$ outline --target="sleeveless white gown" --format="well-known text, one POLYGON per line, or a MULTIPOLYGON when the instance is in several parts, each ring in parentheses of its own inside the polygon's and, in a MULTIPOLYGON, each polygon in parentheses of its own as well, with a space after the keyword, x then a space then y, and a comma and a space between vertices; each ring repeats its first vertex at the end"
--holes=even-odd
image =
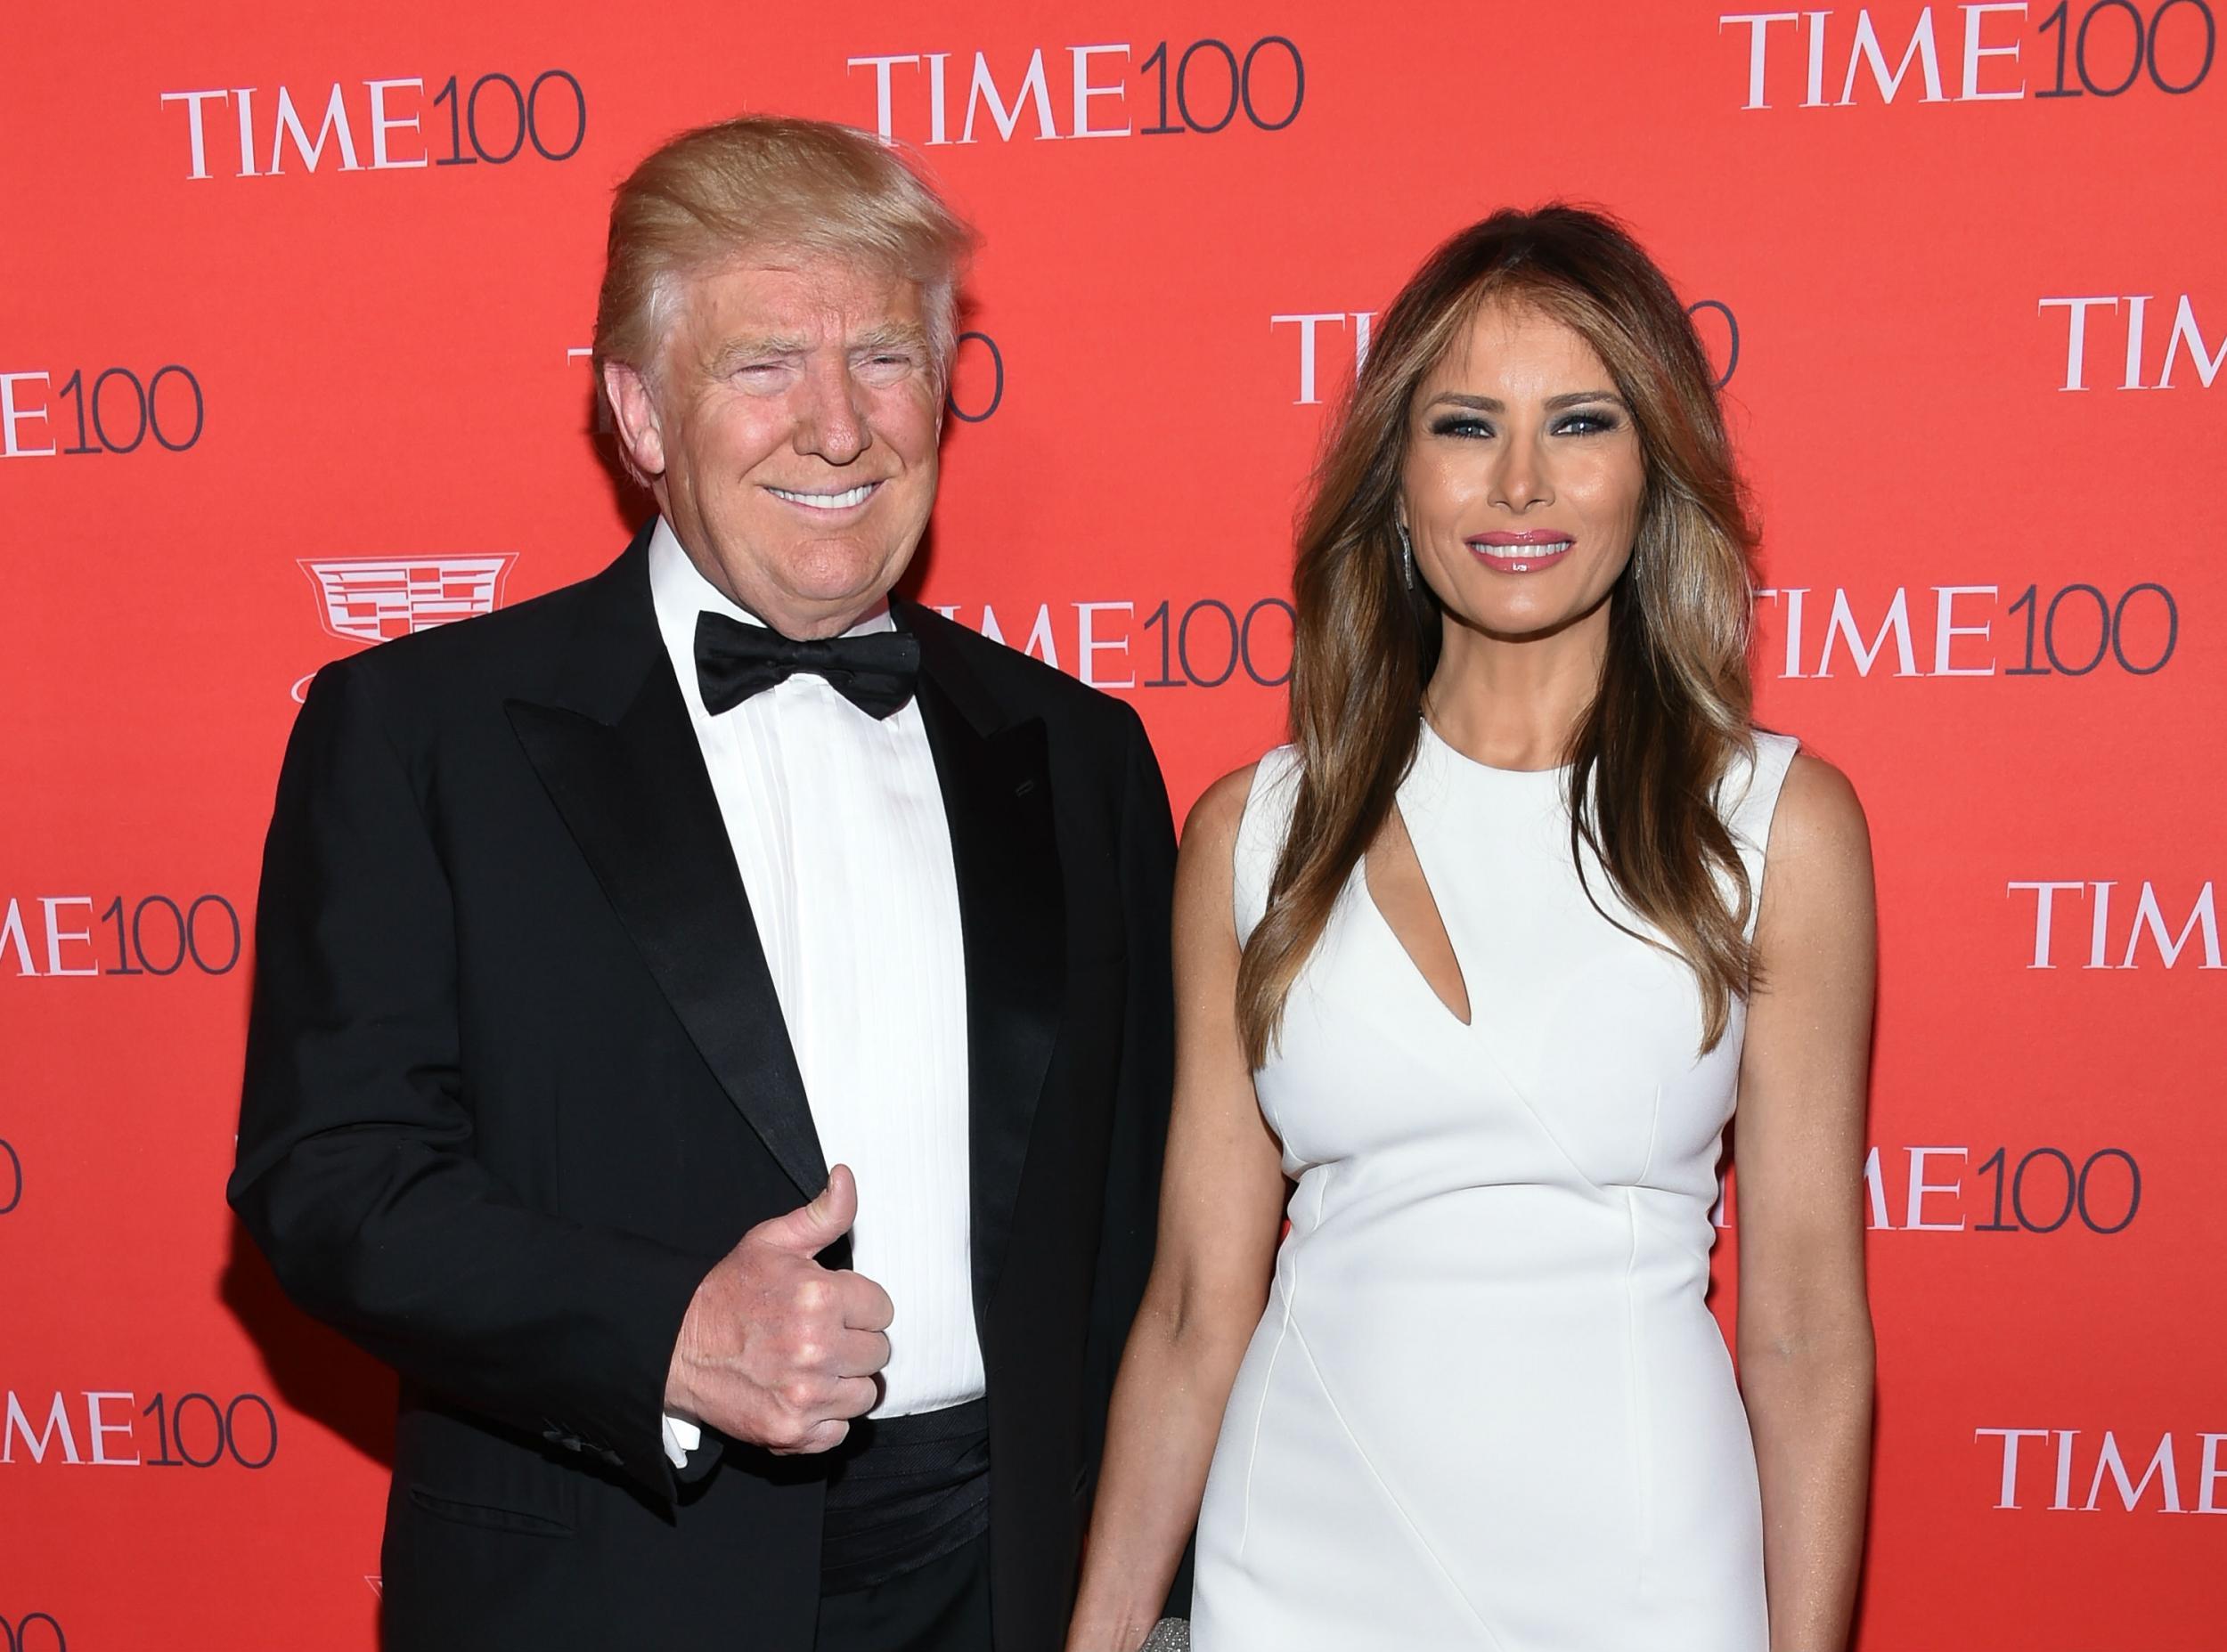
MULTIPOLYGON (((1460 1023, 1419 973, 1355 871, 1290 997, 1279 1044, 1254 1081, 1296 1188, 1269 1301, 1235 1382, 1197 1528, 1195 1652, 1404 1652, 1481 1647, 1505 1652, 1766 1652, 1759 1501, 1750 1437, 1723 1337, 1704 1304, 1721 1135, 1733 1112, 1745 1015, 1735 999, 1726 1037, 1699 1061, 1701 998, 1686 964, 1617 930, 1589 905, 1571 858, 1562 772, 1495 770, 1458 754, 1425 727, 1399 804, 1467 985, 1472 1022, 1460 1023)), ((1259 922, 1296 787, 1295 754, 1284 747, 1261 761, 1238 833, 1235 914, 1241 940, 1259 922)), ((1759 898, 1769 822, 1797 742, 1758 734, 1756 762, 1737 761, 1720 799, 1759 898)), ((1605 910, 1644 931, 1595 863, 1590 885, 1605 910)))

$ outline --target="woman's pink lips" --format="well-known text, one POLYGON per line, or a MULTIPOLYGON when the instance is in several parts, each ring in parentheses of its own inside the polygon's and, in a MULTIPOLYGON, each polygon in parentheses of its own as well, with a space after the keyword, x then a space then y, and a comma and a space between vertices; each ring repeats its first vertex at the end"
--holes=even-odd
POLYGON ((1466 541, 1476 556, 1497 571, 1506 573, 1532 573, 1560 562, 1574 546, 1574 539, 1553 532, 1535 531, 1522 533, 1498 532, 1474 536, 1466 541), (1536 548, 1556 544, 1561 548, 1547 553, 1536 548))

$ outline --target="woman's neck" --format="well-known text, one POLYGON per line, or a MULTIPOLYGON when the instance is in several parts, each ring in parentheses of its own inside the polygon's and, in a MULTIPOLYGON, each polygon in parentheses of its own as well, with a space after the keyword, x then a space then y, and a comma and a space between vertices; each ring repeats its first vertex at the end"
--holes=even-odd
POLYGON ((1541 769, 1557 766, 1566 761, 1570 741, 1598 690, 1607 642, 1609 610, 1607 603, 1552 634, 1516 639, 1491 636, 1449 615, 1445 619, 1440 658, 1424 696, 1424 712, 1439 736, 1455 749, 1481 763, 1505 769, 1541 769))

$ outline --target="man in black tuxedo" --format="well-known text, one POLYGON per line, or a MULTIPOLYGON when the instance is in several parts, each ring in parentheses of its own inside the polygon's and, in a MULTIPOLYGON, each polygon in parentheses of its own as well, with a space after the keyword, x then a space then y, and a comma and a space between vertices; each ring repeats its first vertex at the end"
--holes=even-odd
POLYGON ((885 145, 840 126, 754 118, 685 134, 649 158, 617 193, 597 329, 597 361, 625 457, 659 515, 600 575, 499 614, 392 643, 319 673, 287 752, 265 859, 234 1205, 293 1298, 398 1370, 403 1384, 384 1552, 386 1642, 397 1649, 729 1648, 749 1652, 1045 1652, 1062 1639, 1114 1366, 1148 1266, 1171 1071, 1169 804, 1138 720, 1123 705, 890 593, 928 524, 965 230, 885 145))

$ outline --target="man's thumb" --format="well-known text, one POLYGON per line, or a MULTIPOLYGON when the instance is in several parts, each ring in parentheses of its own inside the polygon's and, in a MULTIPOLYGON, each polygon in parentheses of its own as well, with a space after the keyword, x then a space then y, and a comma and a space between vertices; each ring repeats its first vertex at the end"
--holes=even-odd
POLYGON ((857 1194, 853 1174, 846 1165, 834 1166, 826 1188, 809 1203, 766 1225, 766 1237, 783 1247, 807 1256, 816 1255, 850 1231, 857 1214, 857 1194))

